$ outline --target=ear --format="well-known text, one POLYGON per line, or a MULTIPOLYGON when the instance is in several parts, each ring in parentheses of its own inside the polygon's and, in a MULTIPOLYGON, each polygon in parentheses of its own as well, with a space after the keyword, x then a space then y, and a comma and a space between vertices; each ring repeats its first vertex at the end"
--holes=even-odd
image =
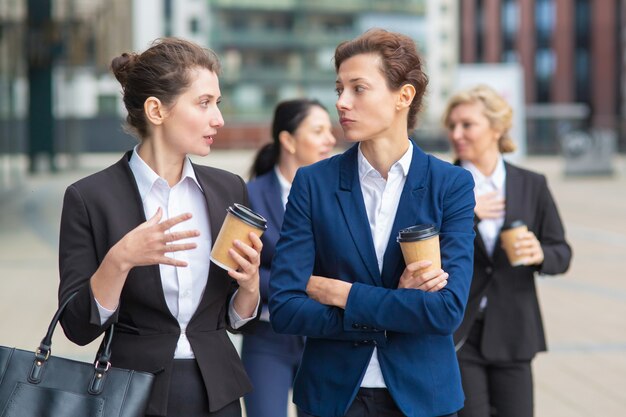
POLYGON ((279 141, 284 149, 290 154, 295 154, 296 150, 296 140, 294 136, 287 131, 284 130, 279 133, 279 141))
POLYGON ((158 98, 152 96, 148 97, 144 103, 144 111, 146 115, 147 120, 154 125, 161 125, 165 117, 165 109, 162 103, 158 98))
POLYGON ((416 91, 414 86, 410 84, 404 84, 400 89, 396 105, 397 110, 408 108, 411 104, 416 94, 416 91))

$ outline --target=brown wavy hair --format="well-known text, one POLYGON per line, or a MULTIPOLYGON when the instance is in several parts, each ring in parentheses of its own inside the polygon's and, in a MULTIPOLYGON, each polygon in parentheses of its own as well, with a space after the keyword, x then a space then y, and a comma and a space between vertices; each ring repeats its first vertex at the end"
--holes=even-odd
POLYGON ((337 46, 334 57, 336 71, 338 71, 342 63, 349 58, 362 54, 374 53, 381 57, 381 72, 385 78, 389 89, 396 91, 406 84, 410 84, 415 88, 416 94, 410 106, 407 122, 407 129, 411 130, 416 126, 418 112, 421 108, 429 77, 424 73, 422 59, 418 53, 415 43, 411 38, 405 35, 380 29, 370 29, 355 39, 343 42, 337 46))

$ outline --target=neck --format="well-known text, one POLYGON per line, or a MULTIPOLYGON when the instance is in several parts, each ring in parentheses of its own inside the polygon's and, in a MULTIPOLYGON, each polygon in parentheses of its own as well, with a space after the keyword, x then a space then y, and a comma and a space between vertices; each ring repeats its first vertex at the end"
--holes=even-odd
POLYGON ((278 168, 283 177, 290 183, 292 183, 295 176, 296 172, 299 167, 295 159, 292 155, 286 155, 282 152, 280 158, 278 165, 278 168))
POLYGON ((157 141, 151 139, 145 140, 144 138, 138 149, 138 154, 147 165, 158 175, 167 181, 168 185, 171 187, 178 183, 181 179, 184 161, 184 156, 182 157, 165 150, 163 146, 157 141))
POLYGON ((396 136, 394 139, 390 138, 379 138, 365 141, 360 144, 362 153, 367 160, 380 174, 383 178, 387 179, 389 171, 392 165, 398 161, 406 152, 409 146, 409 141, 406 135, 404 137, 396 136))
POLYGON ((497 166, 499 159, 499 152, 489 152, 477 159, 478 160, 471 161, 476 167, 484 176, 489 177, 493 174, 497 166))

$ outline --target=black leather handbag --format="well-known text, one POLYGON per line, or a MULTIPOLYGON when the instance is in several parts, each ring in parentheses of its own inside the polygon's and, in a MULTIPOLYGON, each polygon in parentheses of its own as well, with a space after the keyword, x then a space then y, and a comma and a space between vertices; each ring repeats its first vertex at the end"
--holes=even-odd
POLYGON ((50 356, 52 335, 67 304, 75 294, 71 295, 59 308, 52 320, 47 332, 38 349, 34 352, 0 346, 0 417, 143 417, 151 391, 154 375, 149 373, 111 367, 110 360, 113 324, 106 332, 94 364, 50 356))

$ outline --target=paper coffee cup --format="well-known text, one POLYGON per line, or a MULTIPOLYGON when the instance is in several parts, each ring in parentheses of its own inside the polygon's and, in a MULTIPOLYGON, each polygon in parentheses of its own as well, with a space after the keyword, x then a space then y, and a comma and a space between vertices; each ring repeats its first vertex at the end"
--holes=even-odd
POLYGON ((526 232, 528 230, 526 225, 522 220, 517 220, 505 226, 501 229, 500 237, 502 245, 507 255, 508 260, 512 266, 516 266, 523 265, 525 257, 522 255, 515 255, 516 248, 513 246, 517 241, 517 236, 522 233, 526 232))
POLYGON ((400 230, 397 239, 400 245, 406 265, 414 262, 427 260, 432 262, 432 265, 424 270, 424 272, 441 269, 440 249, 439 240, 439 232, 435 226, 430 224, 422 224, 400 230))
POLYGON ((239 240, 248 245, 252 246, 249 236, 250 231, 260 237, 267 228, 267 220, 247 207, 236 203, 227 209, 227 214, 216 240, 213 245, 210 257, 211 261, 220 267, 227 270, 236 270, 240 265, 229 255, 229 249, 232 248, 245 258, 246 256, 234 246, 234 241, 239 240))

